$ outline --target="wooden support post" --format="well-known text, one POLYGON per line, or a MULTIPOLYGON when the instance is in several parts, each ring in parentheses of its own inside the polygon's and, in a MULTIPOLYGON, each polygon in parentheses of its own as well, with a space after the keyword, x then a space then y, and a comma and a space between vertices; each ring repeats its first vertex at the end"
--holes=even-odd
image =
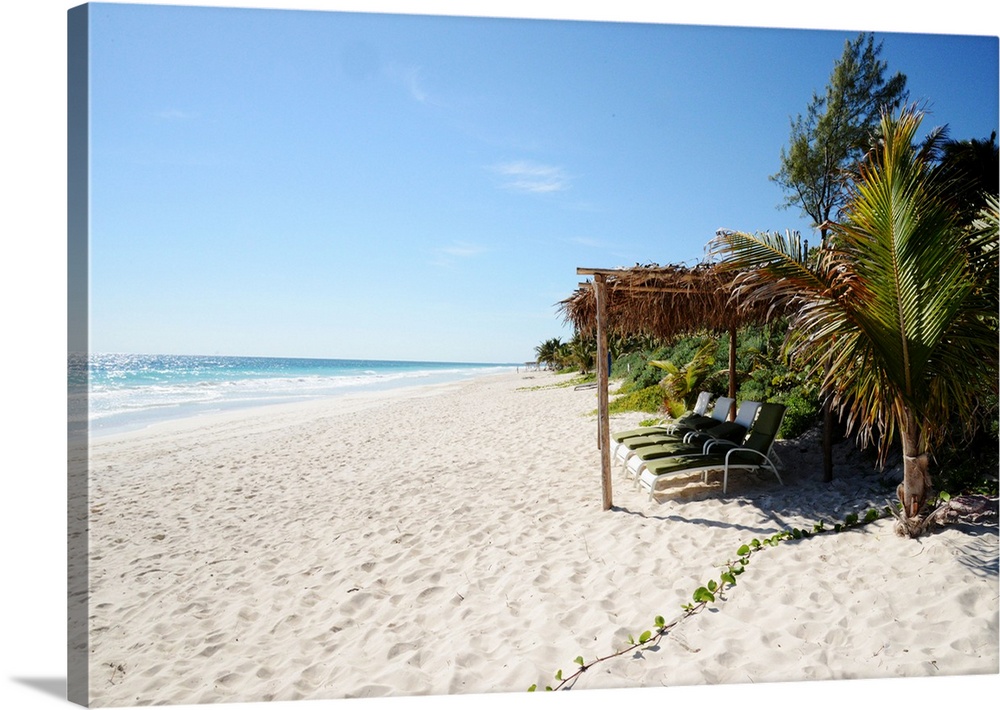
POLYGON ((729 384, 728 395, 733 401, 730 412, 730 419, 735 419, 736 409, 736 396, 737 388, 736 384, 737 372, 737 364, 736 360, 737 350, 737 330, 734 328, 730 328, 729 333, 729 384))
POLYGON ((609 425, 609 402, 608 383, 609 375, 608 344, 606 314, 606 275, 596 273, 593 280, 596 303, 597 328, 598 418, 598 440, 601 456, 602 492, 603 510, 609 510, 612 506, 611 463, 610 457, 611 453, 609 425))

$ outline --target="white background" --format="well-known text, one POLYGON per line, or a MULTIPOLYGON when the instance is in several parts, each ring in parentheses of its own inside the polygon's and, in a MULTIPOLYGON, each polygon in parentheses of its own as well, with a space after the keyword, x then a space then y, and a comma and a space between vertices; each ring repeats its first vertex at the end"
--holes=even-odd
MULTIPOLYGON (((0 565, 0 655, 0 707, 20 709, 63 707, 66 671, 65 524, 66 181, 66 11, 76 3, 53 0, 7 0, 0 16, 2 150, 0 154, 0 252, 3 338, 0 416, 0 520, 3 544, 0 565)), ((888 4, 853 0, 835 3, 836 15, 817 15, 802 2, 720 2, 687 4, 665 11, 649 0, 618 0, 600 3, 547 0, 426 1, 418 0, 225 2, 208 0, 191 4, 251 7, 385 11, 496 16, 660 22, 998 35, 998 11, 977 0, 958 0, 901 15, 888 4)), ((1000 696, 1000 676, 836 682, 534 694, 525 693, 380 700, 310 701, 306 703, 231 704, 220 707, 239 709, 327 708, 402 709, 428 708, 507 707, 514 702, 539 707, 605 707, 613 703, 701 706, 838 708, 847 705, 884 706, 903 702, 929 708, 948 702, 971 706, 1000 696)))

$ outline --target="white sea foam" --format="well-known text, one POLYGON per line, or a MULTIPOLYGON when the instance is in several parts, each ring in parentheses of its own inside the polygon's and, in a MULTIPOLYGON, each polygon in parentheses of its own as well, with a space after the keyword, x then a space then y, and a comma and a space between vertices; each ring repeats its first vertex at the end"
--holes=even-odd
POLYGON ((153 422, 216 411, 337 396, 353 392, 382 390, 411 385, 443 383, 494 372, 509 371, 511 366, 487 365, 451 365, 443 363, 408 363, 368 361, 315 361, 251 358, 207 358, 147 356, 100 356, 92 362, 89 391, 71 394, 70 417, 71 427, 87 420, 92 436, 144 427, 153 422))

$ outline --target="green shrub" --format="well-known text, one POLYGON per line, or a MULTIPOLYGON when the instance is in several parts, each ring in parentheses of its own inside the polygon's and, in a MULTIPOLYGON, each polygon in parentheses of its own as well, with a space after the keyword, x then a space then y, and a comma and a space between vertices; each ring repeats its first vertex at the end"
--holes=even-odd
POLYGON ((805 396, 799 391, 794 391, 789 393, 776 396, 773 400, 786 405, 786 411, 779 434, 779 438, 794 438, 802 434, 819 422, 820 416, 820 406, 818 400, 805 396))
POLYGON ((951 421, 949 429, 953 433, 953 438, 941 446, 935 453, 935 465, 933 475, 935 487, 954 495, 973 493, 994 496, 998 495, 998 472, 1000 468, 1000 436, 998 430, 998 400, 996 391, 982 394, 974 435, 968 438, 963 437, 963 422, 951 421))
MULTIPOLYGON (((788 407, 779 436, 793 439, 818 422, 820 410, 816 382, 806 380, 802 372, 790 366, 781 355, 781 347, 787 327, 786 321, 778 320, 765 326, 743 329, 737 335, 736 362, 738 383, 737 400, 781 402, 788 407)), ((611 376, 622 381, 617 393, 619 397, 611 403, 611 412, 639 411, 663 414, 664 391, 660 384, 665 374, 663 369, 650 365, 650 361, 669 361, 680 366, 690 362, 706 340, 706 333, 700 333, 680 338, 670 344, 621 354, 614 360, 611 376)), ((717 396, 727 394, 729 387, 729 338, 725 335, 713 335, 716 341, 714 370, 694 386, 695 391, 710 391, 717 396)))
POLYGON ((638 391, 659 384, 663 377, 663 371, 648 364, 649 360, 665 359, 666 354, 671 351, 666 348, 659 348, 649 351, 635 352, 619 357, 612 366, 612 374, 625 380, 621 389, 622 393, 638 391))
POLYGON ((613 414, 637 411, 641 412, 656 413, 661 411, 663 403, 663 390, 658 384, 653 386, 633 391, 616 398, 609 403, 609 413, 613 414))

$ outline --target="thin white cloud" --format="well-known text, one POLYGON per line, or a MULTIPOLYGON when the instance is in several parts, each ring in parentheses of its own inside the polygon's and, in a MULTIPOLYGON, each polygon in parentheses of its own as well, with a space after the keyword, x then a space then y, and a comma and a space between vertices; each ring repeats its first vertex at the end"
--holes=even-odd
POLYGON ((566 240, 569 243, 591 248, 598 248, 602 249, 607 248, 610 246, 606 241, 585 237, 573 237, 566 240))
POLYGON ((412 99, 422 104, 429 102, 429 96, 423 85, 421 68, 417 66, 409 66, 391 65, 385 68, 386 75, 393 82, 402 86, 412 99))
POLYGON ((154 114, 155 117, 163 120, 174 121, 182 121, 194 119, 198 117, 198 114, 177 109, 165 109, 154 114))
POLYGON ((413 98, 420 103, 426 103, 428 100, 428 95, 422 85, 419 67, 405 72, 403 77, 405 85, 413 98))
POLYGON ((449 245, 434 250, 433 255, 429 263, 434 266, 449 267, 454 265, 457 260, 461 260, 470 259, 489 250, 485 246, 462 241, 456 241, 449 245))
POLYGON ((505 188, 521 192, 534 193, 547 193, 563 191, 569 189, 569 179, 562 168, 528 161, 513 161, 493 165, 491 170, 503 178, 503 184, 505 188))
POLYGON ((445 254, 452 256, 466 258, 475 256, 486 251, 485 247, 478 245, 460 241, 454 243, 450 246, 441 248, 440 251, 445 254))

